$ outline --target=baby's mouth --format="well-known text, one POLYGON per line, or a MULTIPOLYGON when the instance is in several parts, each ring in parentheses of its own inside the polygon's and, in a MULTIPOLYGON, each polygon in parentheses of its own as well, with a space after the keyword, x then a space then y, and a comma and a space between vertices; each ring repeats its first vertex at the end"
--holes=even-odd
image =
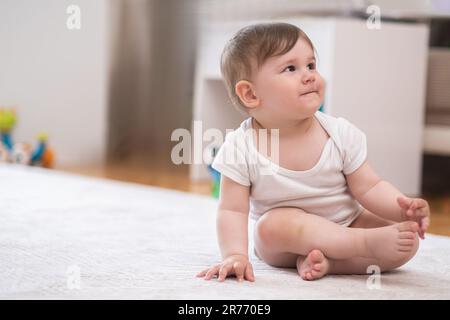
POLYGON ((303 96, 313 93, 317 93, 317 91, 309 91, 300 95, 303 96))

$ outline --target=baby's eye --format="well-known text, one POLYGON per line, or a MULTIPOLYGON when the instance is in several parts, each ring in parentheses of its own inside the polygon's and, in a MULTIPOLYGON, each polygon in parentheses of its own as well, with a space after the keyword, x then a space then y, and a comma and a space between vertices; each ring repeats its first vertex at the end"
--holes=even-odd
POLYGON ((316 69, 316 67, 315 63, 310 63, 309 65, 308 63, 308 67, 311 71, 312 70, 316 69))
POLYGON ((288 70, 291 71, 295 71, 296 69, 296 67, 292 65, 287 66, 284 70, 284 71, 288 70))

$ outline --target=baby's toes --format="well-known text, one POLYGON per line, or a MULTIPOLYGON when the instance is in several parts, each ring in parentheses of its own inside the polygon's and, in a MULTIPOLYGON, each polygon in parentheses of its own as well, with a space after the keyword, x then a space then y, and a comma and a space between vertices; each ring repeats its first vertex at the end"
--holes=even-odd
POLYGON ((400 246, 404 246, 411 247, 414 245, 415 241, 412 239, 400 239, 398 243, 399 243, 400 246))
POLYGON ((313 278, 316 279, 321 278, 323 276, 321 272, 320 271, 312 270, 311 275, 312 273, 313 278))
POLYGON ((401 223, 398 226, 398 230, 401 232, 416 232, 419 230, 419 226, 417 222, 412 221, 409 221, 401 223))
POLYGON ((321 263, 323 261, 324 257, 323 253, 319 250, 315 249, 309 253, 308 257, 312 263, 317 264, 317 263, 321 263))
POLYGON ((404 239, 403 240, 399 240, 399 251, 401 252, 408 253, 412 251, 414 247, 415 242, 414 240, 404 239))
POLYGON ((400 232, 399 235, 399 239, 409 239, 414 240, 416 236, 416 233, 415 232, 407 231, 403 231, 405 232, 400 232))
POLYGON ((318 271, 319 273, 322 269, 322 264, 320 263, 316 263, 315 265, 314 263, 313 270, 314 271, 318 271))

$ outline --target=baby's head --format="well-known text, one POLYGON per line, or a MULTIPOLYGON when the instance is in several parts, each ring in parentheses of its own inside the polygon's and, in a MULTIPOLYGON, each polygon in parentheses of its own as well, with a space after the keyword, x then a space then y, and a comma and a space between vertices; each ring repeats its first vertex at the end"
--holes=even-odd
POLYGON ((236 107, 259 120, 270 119, 274 121, 299 120, 312 116, 319 108, 322 103, 324 95, 324 81, 316 69, 316 62, 313 44, 306 34, 296 26, 285 23, 263 23, 245 27, 237 32, 233 38, 227 43, 221 57, 221 71, 226 84, 229 96, 236 107))

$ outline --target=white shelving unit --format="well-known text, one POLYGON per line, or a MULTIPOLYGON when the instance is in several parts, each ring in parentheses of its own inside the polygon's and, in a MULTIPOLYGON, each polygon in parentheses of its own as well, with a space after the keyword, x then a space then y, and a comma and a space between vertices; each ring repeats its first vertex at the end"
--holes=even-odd
MULTIPOLYGON (((381 29, 368 29, 365 20, 354 18, 320 17, 294 17, 278 20, 295 24, 304 30, 312 40, 318 53, 318 68, 327 83, 327 88, 324 102, 325 112, 337 117, 343 117, 354 123, 368 135, 369 160, 379 175, 399 188, 405 194, 413 196, 420 194, 425 102, 426 77, 428 46, 428 26, 423 24, 382 22, 381 29)), ((233 108, 227 97, 225 86, 221 79, 219 63, 222 50, 226 42, 239 28, 257 21, 215 23, 205 28, 201 34, 196 67, 193 119, 202 121, 203 129, 216 128, 222 130, 236 128, 245 117, 233 108)), ((207 179, 209 175, 204 165, 192 165, 190 173, 193 180, 207 179)))
POLYGON ((450 93, 449 89, 450 79, 450 49, 446 48, 434 47, 429 50, 427 93, 426 106, 427 118, 424 135, 424 153, 432 155, 450 156, 450 93))

